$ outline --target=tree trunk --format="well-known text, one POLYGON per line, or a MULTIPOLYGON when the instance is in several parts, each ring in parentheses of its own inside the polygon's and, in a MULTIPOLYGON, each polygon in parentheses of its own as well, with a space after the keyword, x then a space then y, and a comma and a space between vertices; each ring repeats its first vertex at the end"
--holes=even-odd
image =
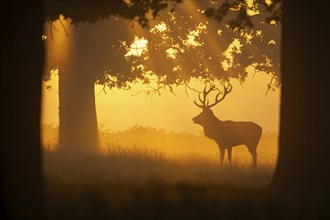
POLYGON ((329 113, 329 36, 328 13, 329 3, 325 1, 285 1, 283 6, 282 63, 282 86, 279 155, 277 168, 271 185, 271 189, 283 194, 288 192, 301 194, 312 193, 320 194, 325 193, 329 195, 329 113))
POLYGON ((88 38, 85 39, 79 32, 77 33, 77 28, 75 28, 70 36, 71 40, 68 53, 70 54, 66 62, 62 64, 59 69, 59 150, 64 151, 69 151, 73 152, 80 151, 87 152, 96 151, 99 143, 98 138, 98 132, 94 90, 95 76, 95 71, 90 61, 92 58, 91 56, 85 48, 88 42, 86 42, 88 38))
POLYGON ((22 1, 7 1, 1 4, 1 155, 1 219, 45 219, 44 211, 41 162, 40 126, 41 77, 43 69, 44 52, 41 38, 43 31, 42 17, 43 15, 43 8, 41 2, 35 1, 30 1, 26 2, 22 1))
POLYGON ((88 151, 96 150, 98 146, 98 135, 95 103, 94 88, 94 80, 89 80, 83 75, 88 75, 79 70, 79 77, 74 70, 60 69, 59 82, 59 150, 88 151))

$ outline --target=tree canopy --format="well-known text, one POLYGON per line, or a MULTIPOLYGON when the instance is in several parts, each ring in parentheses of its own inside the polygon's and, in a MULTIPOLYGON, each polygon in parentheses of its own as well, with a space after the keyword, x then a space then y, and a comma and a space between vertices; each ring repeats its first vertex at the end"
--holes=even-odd
POLYGON ((232 29, 237 29, 254 28, 255 24, 261 21, 265 21, 269 24, 278 23, 282 20, 282 12, 281 8, 282 0, 227 0, 225 1, 212 1, 214 6, 207 8, 204 12, 205 15, 210 18, 214 18, 219 23, 223 23, 228 25, 232 29), (260 16, 251 16, 252 15, 258 15, 260 16))
MULTIPOLYGON (((106 33, 105 27, 103 33, 93 30, 94 41, 103 41, 104 44, 112 44, 119 39, 130 41, 132 36, 128 36, 123 26, 129 24, 122 22, 125 20, 140 24, 143 28, 148 28, 150 20, 155 19, 162 10, 172 10, 183 0, 169 0, 153 1, 137 0, 127 1, 123 0, 115 1, 82 1, 78 0, 68 1, 63 0, 61 1, 47 0, 45 6, 45 12, 44 21, 49 24, 49 37, 53 40, 53 32, 63 27, 66 34, 70 37, 67 31, 66 23, 64 24, 63 20, 69 21, 72 26, 82 26, 87 23, 95 24, 107 20, 111 19, 111 23, 112 33, 106 33), (62 27, 56 26, 54 21, 59 21, 62 27)), ((130 67, 127 66, 127 62, 122 59, 124 56, 123 52, 112 48, 102 47, 98 48, 97 54, 94 53, 93 56, 86 54, 84 59, 89 59, 88 65, 95 69, 94 73, 88 74, 95 74, 95 79, 99 82, 111 82, 104 77, 103 73, 109 73, 110 68, 109 64, 110 62, 112 76, 123 79, 117 82, 117 86, 124 87, 121 82, 130 82, 131 78, 129 75, 130 67), (117 65, 112 65, 114 63, 117 65)), ((60 66, 59 62, 53 57, 53 51, 49 51, 47 58, 48 64, 43 76, 44 82, 50 79, 52 71, 60 66)), ((85 45, 87 52, 93 46, 85 45)), ((76 28, 77 36, 82 35, 76 28)))
MULTIPOLYGON (((129 37, 122 33, 107 37, 111 40, 112 48, 102 54, 103 47, 98 54, 91 58, 98 61, 94 64, 95 74, 95 82, 110 87, 129 88, 128 84, 139 80, 146 84, 151 82, 150 73, 155 77, 152 81, 157 81, 157 88, 176 85, 185 84, 193 77, 208 80, 217 80, 228 81, 234 78, 243 82, 247 76, 246 67, 251 66, 256 71, 272 74, 268 89, 277 87, 280 83, 279 70, 279 47, 280 37, 278 23, 280 16, 276 1, 269 3, 262 1, 255 1, 251 4, 244 1, 226 1, 222 3, 211 1, 196 2, 194 14, 190 16, 181 12, 186 9, 175 7, 182 0, 154 1, 100 1, 96 3, 91 1, 47 1, 45 20, 51 24, 62 15, 66 19, 70 19, 71 23, 75 25, 88 22, 93 23, 101 19, 108 19, 112 15, 116 17, 116 21, 111 24, 119 31, 123 23, 118 21, 118 17, 132 20, 137 22, 145 28, 149 27, 148 19, 157 17, 161 11, 169 7, 171 10, 163 15, 161 20, 143 34, 147 42, 145 50, 141 50, 141 55, 137 56, 133 54, 127 55, 133 43, 137 43, 133 35, 129 37), (218 22, 223 20, 227 22, 213 24, 214 20, 207 20, 204 16, 214 18, 218 22), (266 9, 266 13, 261 13, 260 9, 266 9), (163 60, 157 63, 156 60, 163 60)), ((49 71, 44 76, 45 80, 49 79, 49 71)), ((50 69, 54 68, 55 64, 50 69)))
MULTIPOLYGON (((169 12, 147 32, 143 33, 130 44, 123 42, 120 44, 119 49, 124 51, 126 59, 131 64, 130 83, 133 78, 145 84, 152 84, 152 89, 145 91, 149 93, 154 92, 159 94, 161 89, 168 87, 173 92, 172 85, 184 85, 189 87, 188 82, 193 78, 203 81, 220 81, 224 83, 228 82, 232 79, 237 79, 242 82, 247 78, 248 72, 248 67, 252 68, 257 72, 263 72, 272 75, 269 85, 269 89, 279 87, 279 27, 276 22, 271 26, 264 22, 254 23, 258 29, 234 29, 225 24, 220 26, 209 20, 203 16, 203 5, 197 5, 195 12, 188 16, 178 10, 185 10, 179 7, 177 7, 178 12, 169 12), (140 41, 145 41, 144 45, 139 47, 140 41), (140 50, 139 54, 130 51, 133 50, 140 50)), ((109 80, 113 75, 111 71, 104 75, 107 80, 109 87, 113 86, 122 79, 126 80, 125 76, 113 78, 113 81, 109 80)), ((99 81, 101 84, 106 81, 99 81)))
POLYGON ((147 27, 149 19, 157 17, 162 10, 169 8, 172 10, 175 8, 176 4, 182 2, 182 0, 148 0, 150 1, 142 0, 122 0, 110 1, 102 0, 104 1, 82 0, 69 0, 71 1, 63 0, 46 0, 46 6, 45 11, 46 11, 44 19, 46 21, 56 21, 62 14, 65 18, 69 18, 72 20, 72 24, 76 25, 83 22, 95 23, 101 19, 108 19, 111 15, 139 22, 143 27, 147 27))

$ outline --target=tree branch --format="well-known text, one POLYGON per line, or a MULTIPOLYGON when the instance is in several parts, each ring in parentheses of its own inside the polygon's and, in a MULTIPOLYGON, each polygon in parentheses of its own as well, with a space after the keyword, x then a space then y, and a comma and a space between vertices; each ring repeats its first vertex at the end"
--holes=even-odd
POLYGON ((275 77, 275 75, 272 75, 271 80, 270 81, 267 85, 266 98, 268 94, 268 93, 272 87, 272 84, 275 77))

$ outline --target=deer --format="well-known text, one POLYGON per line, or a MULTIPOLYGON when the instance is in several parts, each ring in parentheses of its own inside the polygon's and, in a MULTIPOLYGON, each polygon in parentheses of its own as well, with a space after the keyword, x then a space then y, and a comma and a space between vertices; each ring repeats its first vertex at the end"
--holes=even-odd
POLYGON ((229 120, 223 121, 217 118, 214 114, 211 108, 223 101, 228 94, 232 91, 232 86, 227 84, 228 85, 223 85, 223 92, 219 92, 215 97, 215 101, 211 104, 209 104, 209 100, 207 99, 207 95, 212 91, 216 90, 218 91, 214 85, 210 85, 210 87, 208 90, 204 85, 203 96, 201 96, 202 91, 198 94, 199 103, 194 99, 194 104, 198 107, 202 109, 201 113, 192 119, 193 122, 197 124, 202 126, 204 131, 205 136, 215 141, 219 147, 220 153, 220 163, 222 167, 223 165, 225 152, 227 149, 229 165, 231 166, 232 152, 232 148, 239 145, 245 145, 252 156, 252 168, 255 169, 257 168, 257 148, 262 132, 262 128, 257 124, 253 122, 239 121, 233 121, 229 120))

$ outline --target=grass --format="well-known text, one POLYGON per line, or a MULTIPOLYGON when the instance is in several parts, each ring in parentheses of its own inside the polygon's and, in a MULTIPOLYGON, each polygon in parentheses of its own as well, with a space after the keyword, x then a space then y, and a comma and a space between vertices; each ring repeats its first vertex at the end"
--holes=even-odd
POLYGON ((165 156, 159 152, 153 150, 147 151, 138 146, 128 148, 124 146, 112 146, 112 150, 105 154, 71 154, 48 150, 44 151, 44 165, 47 199, 47 212, 49 220, 56 219, 159 219, 201 219, 235 217, 245 216, 247 218, 257 215, 262 219, 268 212, 260 212, 260 207, 265 196, 263 192, 271 179, 273 167, 261 166, 256 172, 252 172, 250 168, 244 165, 235 165, 231 168, 219 166, 219 161, 197 156, 165 156))
POLYGON ((266 188, 271 180, 275 166, 277 151, 277 135, 269 133, 262 136, 258 150, 258 168, 255 172, 251 170, 252 158, 245 146, 238 146, 233 149, 232 167, 229 167, 226 156, 224 166, 220 167, 219 156, 219 150, 215 142, 201 135, 170 132, 147 127, 136 126, 124 132, 116 132, 100 131, 100 138, 101 146, 98 152, 86 154, 75 152, 71 154, 56 151, 56 128, 47 126, 48 136, 44 134, 44 157, 44 172, 47 179, 57 182, 69 183, 73 182, 78 183, 91 182, 115 184, 146 184, 150 180, 168 184, 184 183, 195 184, 225 184, 266 188))
POLYGON ((219 154, 217 146, 211 141, 201 135, 181 134, 136 126, 127 131, 113 133, 101 131, 101 144, 100 151, 88 154, 76 152, 72 153, 58 152, 56 148, 56 138, 42 141, 48 145, 44 147, 44 167, 45 187, 47 198, 47 211, 48 219, 97 219, 234 219, 294 219, 298 217, 308 217, 316 210, 302 209, 304 198, 298 201, 284 201, 274 196, 270 197, 267 191, 267 187, 271 180, 275 167, 277 151, 277 136, 273 134, 264 134, 258 147, 259 165, 257 171, 252 171, 251 166, 252 160, 245 147, 238 147, 233 149, 233 164, 230 168, 227 163, 222 168, 219 163, 219 154))
POLYGON ((269 183, 271 179, 274 167, 269 165, 261 165, 257 170, 253 172, 250 166, 234 164, 230 168, 228 165, 221 167, 218 160, 212 160, 205 157, 201 157, 190 155, 190 157, 177 155, 172 157, 165 156, 157 151, 140 150, 140 148, 133 148, 129 149, 117 146, 110 152, 106 154, 71 154, 54 151, 44 151, 44 167, 45 177, 53 182, 66 183, 79 183, 90 184, 97 183, 120 184, 146 184, 150 181, 159 182, 169 184, 181 183, 198 184, 221 184, 244 185, 254 187, 266 187, 269 183))

